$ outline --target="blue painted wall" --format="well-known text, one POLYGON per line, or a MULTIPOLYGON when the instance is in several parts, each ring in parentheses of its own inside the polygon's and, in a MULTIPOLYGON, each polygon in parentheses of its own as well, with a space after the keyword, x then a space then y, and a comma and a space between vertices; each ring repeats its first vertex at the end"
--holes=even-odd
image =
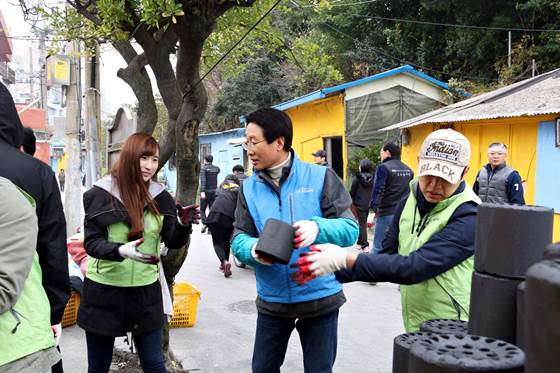
MULTIPOLYGON (((233 167, 238 164, 244 165, 244 151, 240 145, 235 145, 228 144, 227 140, 243 137, 245 136, 245 128, 241 128, 223 132, 199 135, 199 146, 203 144, 211 144, 211 153, 214 158, 213 164, 218 166, 221 171, 218 177, 218 182, 221 183, 226 175, 230 174, 233 167)), ((167 189, 175 195, 176 187, 176 180, 177 176, 175 168, 170 168, 167 163, 162 169, 162 173, 167 181, 167 189)))
POLYGON ((535 204, 553 208, 556 213, 560 212, 560 199, 558 195, 560 191, 560 179, 557 174, 560 170, 560 147, 555 147, 555 135, 554 122, 540 122, 538 129, 538 133, 536 173, 536 181, 535 204))
POLYGON ((228 143, 229 140, 246 136, 245 135, 245 128, 231 130, 217 133, 199 135, 199 146, 206 144, 211 144, 211 153, 214 158, 213 164, 220 168, 220 173, 218 176, 218 182, 221 183, 226 175, 230 174, 233 167, 237 164, 244 165, 244 151, 240 145, 235 146, 228 143))

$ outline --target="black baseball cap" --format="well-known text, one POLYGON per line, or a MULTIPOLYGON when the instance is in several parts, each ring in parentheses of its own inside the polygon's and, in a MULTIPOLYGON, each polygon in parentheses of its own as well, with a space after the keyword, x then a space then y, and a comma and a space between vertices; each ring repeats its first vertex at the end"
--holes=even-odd
POLYGON ((321 149, 317 150, 316 152, 312 153, 313 156, 318 157, 325 157, 326 159, 327 154, 325 150, 321 149))

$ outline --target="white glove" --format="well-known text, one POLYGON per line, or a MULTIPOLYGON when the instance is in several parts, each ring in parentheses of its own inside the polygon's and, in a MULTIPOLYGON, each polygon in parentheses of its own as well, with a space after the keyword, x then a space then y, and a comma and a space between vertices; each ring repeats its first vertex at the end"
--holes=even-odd
POLYGON ((59 324, 53 325, 51 327, 55 341, 55 345, 58 346, 60 342, 62 331, 62 327, 60 323, 59 324))
POLYGON ((375 213, 371 212, 370 212, 367 217, 367 226, 369 227, 373 227, 375 220, 375 213))
POLYGON ((294 246, 298 248, 311 246, 315 241, 319 233, 319 227, 314 221, 310 220, 302 220, 294 223, 294 228, 296 228, 294 243, 294 246))
POLYGON ((140 239, 126 243, 119 247, 118 250, 119 254, 124 258, 127 258, 136 261, 145 263, 149 263, 153 264, 158 262, 159 260, 157 256, 145 254, 142 253, 137 250, 137 246, 141 244, 145 240, 141 237, 140 239))
POLYGON ((205 192, 201 192, 200 197, 201 199, 205 199, 205 192))
POLYGON ((314 248, 320 250, 320 252, 312 252, 305 257, 310 264, 308 269, 316 276, 323 276, 337 271, 346 268, 347 250, 341 247, 333 244, 320 244, 318 245, 314 245, 314 248))
POLYGON ((251 254, 254 259, 261 264, 266 265, 272 265, 273 263, 260 256, 255 251, 257 245, 256 243, 252 246, 251 250, 251 254))

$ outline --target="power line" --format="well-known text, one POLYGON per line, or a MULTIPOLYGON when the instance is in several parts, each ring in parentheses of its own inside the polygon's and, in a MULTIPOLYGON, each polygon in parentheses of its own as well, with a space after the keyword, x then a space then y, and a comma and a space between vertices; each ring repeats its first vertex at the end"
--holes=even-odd
POLYGON ((420 69, 432 72, 446 75, 462 79, 467 79, 476 81, 481 82, 498 81, 498 79, 493 79, 476 77, 466 76, 462 76, 423 66, 416 63, 412 62, 396 57, 389 55, 381 50, 377 49, 366 44, 362 41, 357 39, 350 35, 340 30, 334 26, 325 21, 318 23, 324 25, 330 28, 336 32, 352 40, 357 44, 361 44, 367 49, 378 54, 380 54, 385 57, 392 60, 397 61, 402 64, 408 64, 420 69))
POLYGON ((187 96, 190 93, 209 75, 227 56, 247 37, 251 31, 257 27, 276 7, 282 0, 277 0, 271 8, 263 15, 260 18, 236 43, 207 71, 188 91, 183 94, 183 98, 187 96))
MULTIPOLYGON (((386 20, 387 21, 418 24, 431 25, 445 27, 450 27, 482 30, 505 31, 537 32, 560 32, 560 29, 537 29, 527 28, 505 27, 482 26, 459 24, 445 23, 426 21, 406 19, 384 17, 369 15, 363 15, 343 13, 337 13, 340 14, 345 14, 368 19, 386 20)), ((349 3, 331 4, 331 7, 345 7, 378 2, 378 0, 366 0, 359 2, 349 3)), ((294 2, 298 8, 317 8, 316 4, 308 5, 301 5, 294 2)))
POLYGON ((365 18, 368 21, 372 19, 383 20, 387 21, 408 23, 415 24, 430 25, 444 27, 450 27, 470 29, 480 30, 501 31, 510 31, 533 32, 560 32, 560 29, 538 29, 516 28, 497 27, 468 25, 458 24, 443 23, 424 21, 410 20, 406 19, 394 18, 366 15, 353 14, 345 13, 338 13, 341 14, 345 14, 357 17, 365 18))

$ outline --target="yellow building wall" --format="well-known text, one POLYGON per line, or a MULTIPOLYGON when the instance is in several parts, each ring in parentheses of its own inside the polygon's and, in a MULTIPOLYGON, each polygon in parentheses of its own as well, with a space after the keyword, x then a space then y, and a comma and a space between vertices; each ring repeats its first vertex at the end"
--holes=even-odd
MULTIPOLYGON (((453 123, 452 128, 462 133, 469 139, 471 146, 471 167, 467 175, 467 182, 472 185, 479 169, 488 163, 487 152, 488 145, 494 142, 504 142, 508 147, 507 163, 518 171, 523 181, 525 200, 527 204, 535 204, 536 157, 538 124, 542 121, 553 119, 546 116, 533 117, 507 118, 492 120, 453 123)), ((410 134, 410 144, 403 146, 402 161, 409 165, 417 174, 418 156, 422 142, 428 134, 442 127, 429 124, 409 128, 410 134)), ((560 241, 560 214, 555 214, 554 231, 554 241, 560 241)))
POLYGON ((312 163, 314 160, 312 153, 324 147, 323 138, 330 137, 342 137, 343 149, 343 159, 344 171, 346 174, 347 154, 344 129, 344 99, 342 95, 338 95, 324 99, 311 102, 285 111, 291 118, 293 126, 293 137, 292 146, 300 159, 312 163))
POLYGON ((553 242, 560 242, 560 213, 556 213, 554 217, 553 237, 553 242))

